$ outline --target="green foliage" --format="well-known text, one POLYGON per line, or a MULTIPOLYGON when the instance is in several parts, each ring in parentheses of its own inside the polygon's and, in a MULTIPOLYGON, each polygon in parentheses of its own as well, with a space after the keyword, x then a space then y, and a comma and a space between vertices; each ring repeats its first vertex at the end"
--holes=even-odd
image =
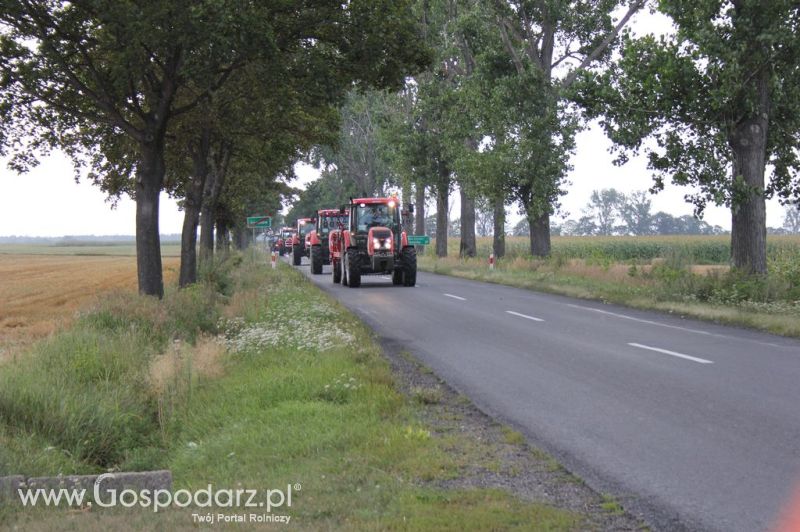
POLYGON ((601 74, 587 75, 576 91, 576 100, 587 109, 590 117, 602 117, 601 123, 620 154, 616 162, 623 163, 633 154, 645 152, 655 181, 653 189, 662 190, 667 178, 680 185, 694 185, 698 191, 688 196, 700 214, 708 203, 732 207, 734 246, 732 257, 738 267, 761 275, 767 270, 762 236, 765 226, 764 197, 777 196, 788 202, 800 194, 798 146, 800 126, 800 74, 796 66, 800 42, 796 25, 798 10, 796 1, 780 0, 766 3, 755 0, 743 0, 738 2, 662 0, 657 8, 672 19, 677 29, 676 35, 658 38, 650 35, 639 38, 626 37, 620 62, 601 74), (769 183, 765 183, 765 165, 772 165, 769 183))

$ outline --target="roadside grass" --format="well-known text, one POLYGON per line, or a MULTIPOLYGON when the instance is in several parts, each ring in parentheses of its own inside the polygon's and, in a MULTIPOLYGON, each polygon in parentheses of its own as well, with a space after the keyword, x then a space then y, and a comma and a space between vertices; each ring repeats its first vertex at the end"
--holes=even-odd
MULTIPOLYGON (((800 337, 800 239, 790 237, 776 238, 769 256, 770 275, 766 276, 746 276, 730 270, 724 265, 697 265, 690 250, 692 242, 698 248, 702 242, 696 238, 681 246, 667 248, 657 257, 619 262, 603 250, 607 240, 620 237, 600 238, 597 248, 591 253, 585 239, 580 243, 584 258, 567 258, 558 247, 568 245, 562 240, 554 239, 553 256, 547 259, 538 259, 520 255, 499 259, 494 270, 490 270, 485 258, 460 259, 456 257, 438 258, 426 253, 417 260, 421 270, 475 280, 490 282, 580 298, 598 300, 637 308, 658 310, 689 317, 758 329, 782 335, 800 337)), ((645 237, 644 244, 650 238, 668 240, 663 237, 645 237)), ((719 237, 702 237, 714 242, 719 237)))
MULTIPOLYGON (((205 282, 185 291, 170 291, 162 302, 133 295, 115 295, 80 317, 70 329, 32 347, 29 355, 0 369, 0 474, 45 475, 166 468, 172 470, 176 489, 221 488, 283 489, 298 484, 291 509, 281 509, 298 529, 411 530, 501 529, 580 530, 584 516, 547 505, 525 501, 495 489, 437 489, 437 482, 457 477, 466 467, 495 467, 481 456, 480 444, 458 434, 434 435, 419 411, 436 396, 425 390, 422 399, 407 398, 396 389, 390 367, 368 328, 289 266, 269 269, 246 259, 204 274, 205 282)), ((141 510, 23 510, 0 506, 0 519, 22 529, 98 530, 110 528, 196 528, 190 513, 206 513, 204 509, 171 510, 155 514, 141 510)))

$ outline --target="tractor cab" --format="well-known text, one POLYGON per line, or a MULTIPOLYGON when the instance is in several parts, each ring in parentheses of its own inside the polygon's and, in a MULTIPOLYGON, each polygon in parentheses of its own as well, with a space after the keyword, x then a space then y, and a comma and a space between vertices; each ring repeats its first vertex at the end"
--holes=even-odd
POLYGON ((293 265, 298 266, 301 264, 301 256, 309 256, 309 234, 313 231, 315 226, 313 218, 298 218, 296 224, 296 232, 292 241, 292 255, 293 265))
POLYGON ((395 198, 365 198, 352 201, 349 207, 349 231, 351 240, 350 245, 365 249, 369 255, 391 255, 394 251, 402 248, 401 238, 402 230, 399 204, 395 198))
POLYGON ((318 211, 316 230, 321 240, 326 237, 333 231, 348 227, 349 218, 347 214, 343 214, 339 209, 324 209, 318 211))
POLYGON ((290 227, 283 227, 281 229, 277 243, 277 248, 280 255, 284 255, 289 253, 291 249, 291 243, 294 232, 294 229, 290 227))
POLYGON ((297 221, 297 233, 300 239, 304 240, 306 235, 311 232, 314 228, 314 218, 299 218, 297 221))
MULTIPOLYGON (((323 270, 323 265, 331 264, 331 239, 337 243, 342 229, 346 228, 348 223, 348 215, 342 212, 338 209, 319 209, 317 213, 314 231, 310 232, 307 237, 312 274, 321 274, 323 270)), ((334 248, 338 249, 335 244, 334 248)))
MULTIPOLYGON (((416 282, 416 254, 413 246, 409 246, 406 232, 402 229, 401 208, 397 198, 368 198, 352 199, 347 207, 341 210, 349 214, 349 221, 347 230, 343 232, 343 247, 345 251, 342 263, 342 283, 352 287, 360 286, 361 275, 380 274, 390 274, 394 285, 414 286, 416 282)), ((334 268, 334 283, 337 276, 334 268)))

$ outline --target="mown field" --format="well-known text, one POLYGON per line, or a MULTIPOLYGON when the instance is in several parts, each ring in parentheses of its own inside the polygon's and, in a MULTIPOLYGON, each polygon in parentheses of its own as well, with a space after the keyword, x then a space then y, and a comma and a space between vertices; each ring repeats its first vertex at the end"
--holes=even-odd
MULTIPOLYGON (((68 244, 0 244, 0 255, 10 254, 59 255, 90 256, 136 256, 135 243, 123 243, 111 242, 105 243, 76 241, 68 244)), ((162 257, 178 257, 180 253, 180 243, 162 243, 162 257)))
MULTIPOLYGON (((0 245, 0 362, 18 352, 20 348, 48 335, 71 322, 78 310, 102 295, 112 291, 135 292, 137 285, 135 247, 128 245, 92 246, 86 247, 31 245, 0 245)), ((179 265, 174 246, 165 246, 163 263, 166 283, 176 279, 179 265)))

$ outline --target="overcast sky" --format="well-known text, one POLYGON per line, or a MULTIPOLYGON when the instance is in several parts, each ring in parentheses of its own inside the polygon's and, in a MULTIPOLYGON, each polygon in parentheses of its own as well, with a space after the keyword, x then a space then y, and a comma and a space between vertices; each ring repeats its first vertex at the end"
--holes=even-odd
MULTIPOLYGON (((135 234, 135 204, 125 197, 114 210, 99 189, 86 182, 75 183, 71 163, 64 155, 56 153, 40 161, 41 165, 26 175, 18 175, 7 168, 4 160, 0 160, 0 236, 38 236, 135 234)), ((578 135, 576 154, 572 161, 574 169, 569 178, 568 194, 562 198, 562 209, 573 218, 579 217, 593 189, 614 188, 621 191, 647 190, 653 182, 643 157, 635 158, 621 168, 611 165, 612 157, 607 151, 611 144, 597 125, 592 125, 578 135)), ((667 185, 665 190, 652 198, 654 212, 661 210, 677 215, 691 214, 692 206, 683 201, 688 189, 667 185)), ((175 201, 162 194, 160 226, 162 234, 180 233, 183 214, 178 211, 175 201)), ((636 34, 670 32, 670 21, 664 17, 644 12, 633 18, 631 27, 636 34)), ((707 209, 704 219, 710 224, 730 228, 730 214, 727 209, 712 206, 707 209)), ((767 226, 780 227, 783 219, 783 208, 775 201, 770 201, 767 208, 767 226)), ((319 174, 312 168, 302 164, 297 167, 299 179, 295 186, 302 186, 317 178, 319 174)), ((517 212, 510 212, 510 221, 519 220, 517 212)), ((458 207, 457 201, 452 211, 457 217, 458 207)), ((560 223, 558 216, 554 221, 560 223)))

